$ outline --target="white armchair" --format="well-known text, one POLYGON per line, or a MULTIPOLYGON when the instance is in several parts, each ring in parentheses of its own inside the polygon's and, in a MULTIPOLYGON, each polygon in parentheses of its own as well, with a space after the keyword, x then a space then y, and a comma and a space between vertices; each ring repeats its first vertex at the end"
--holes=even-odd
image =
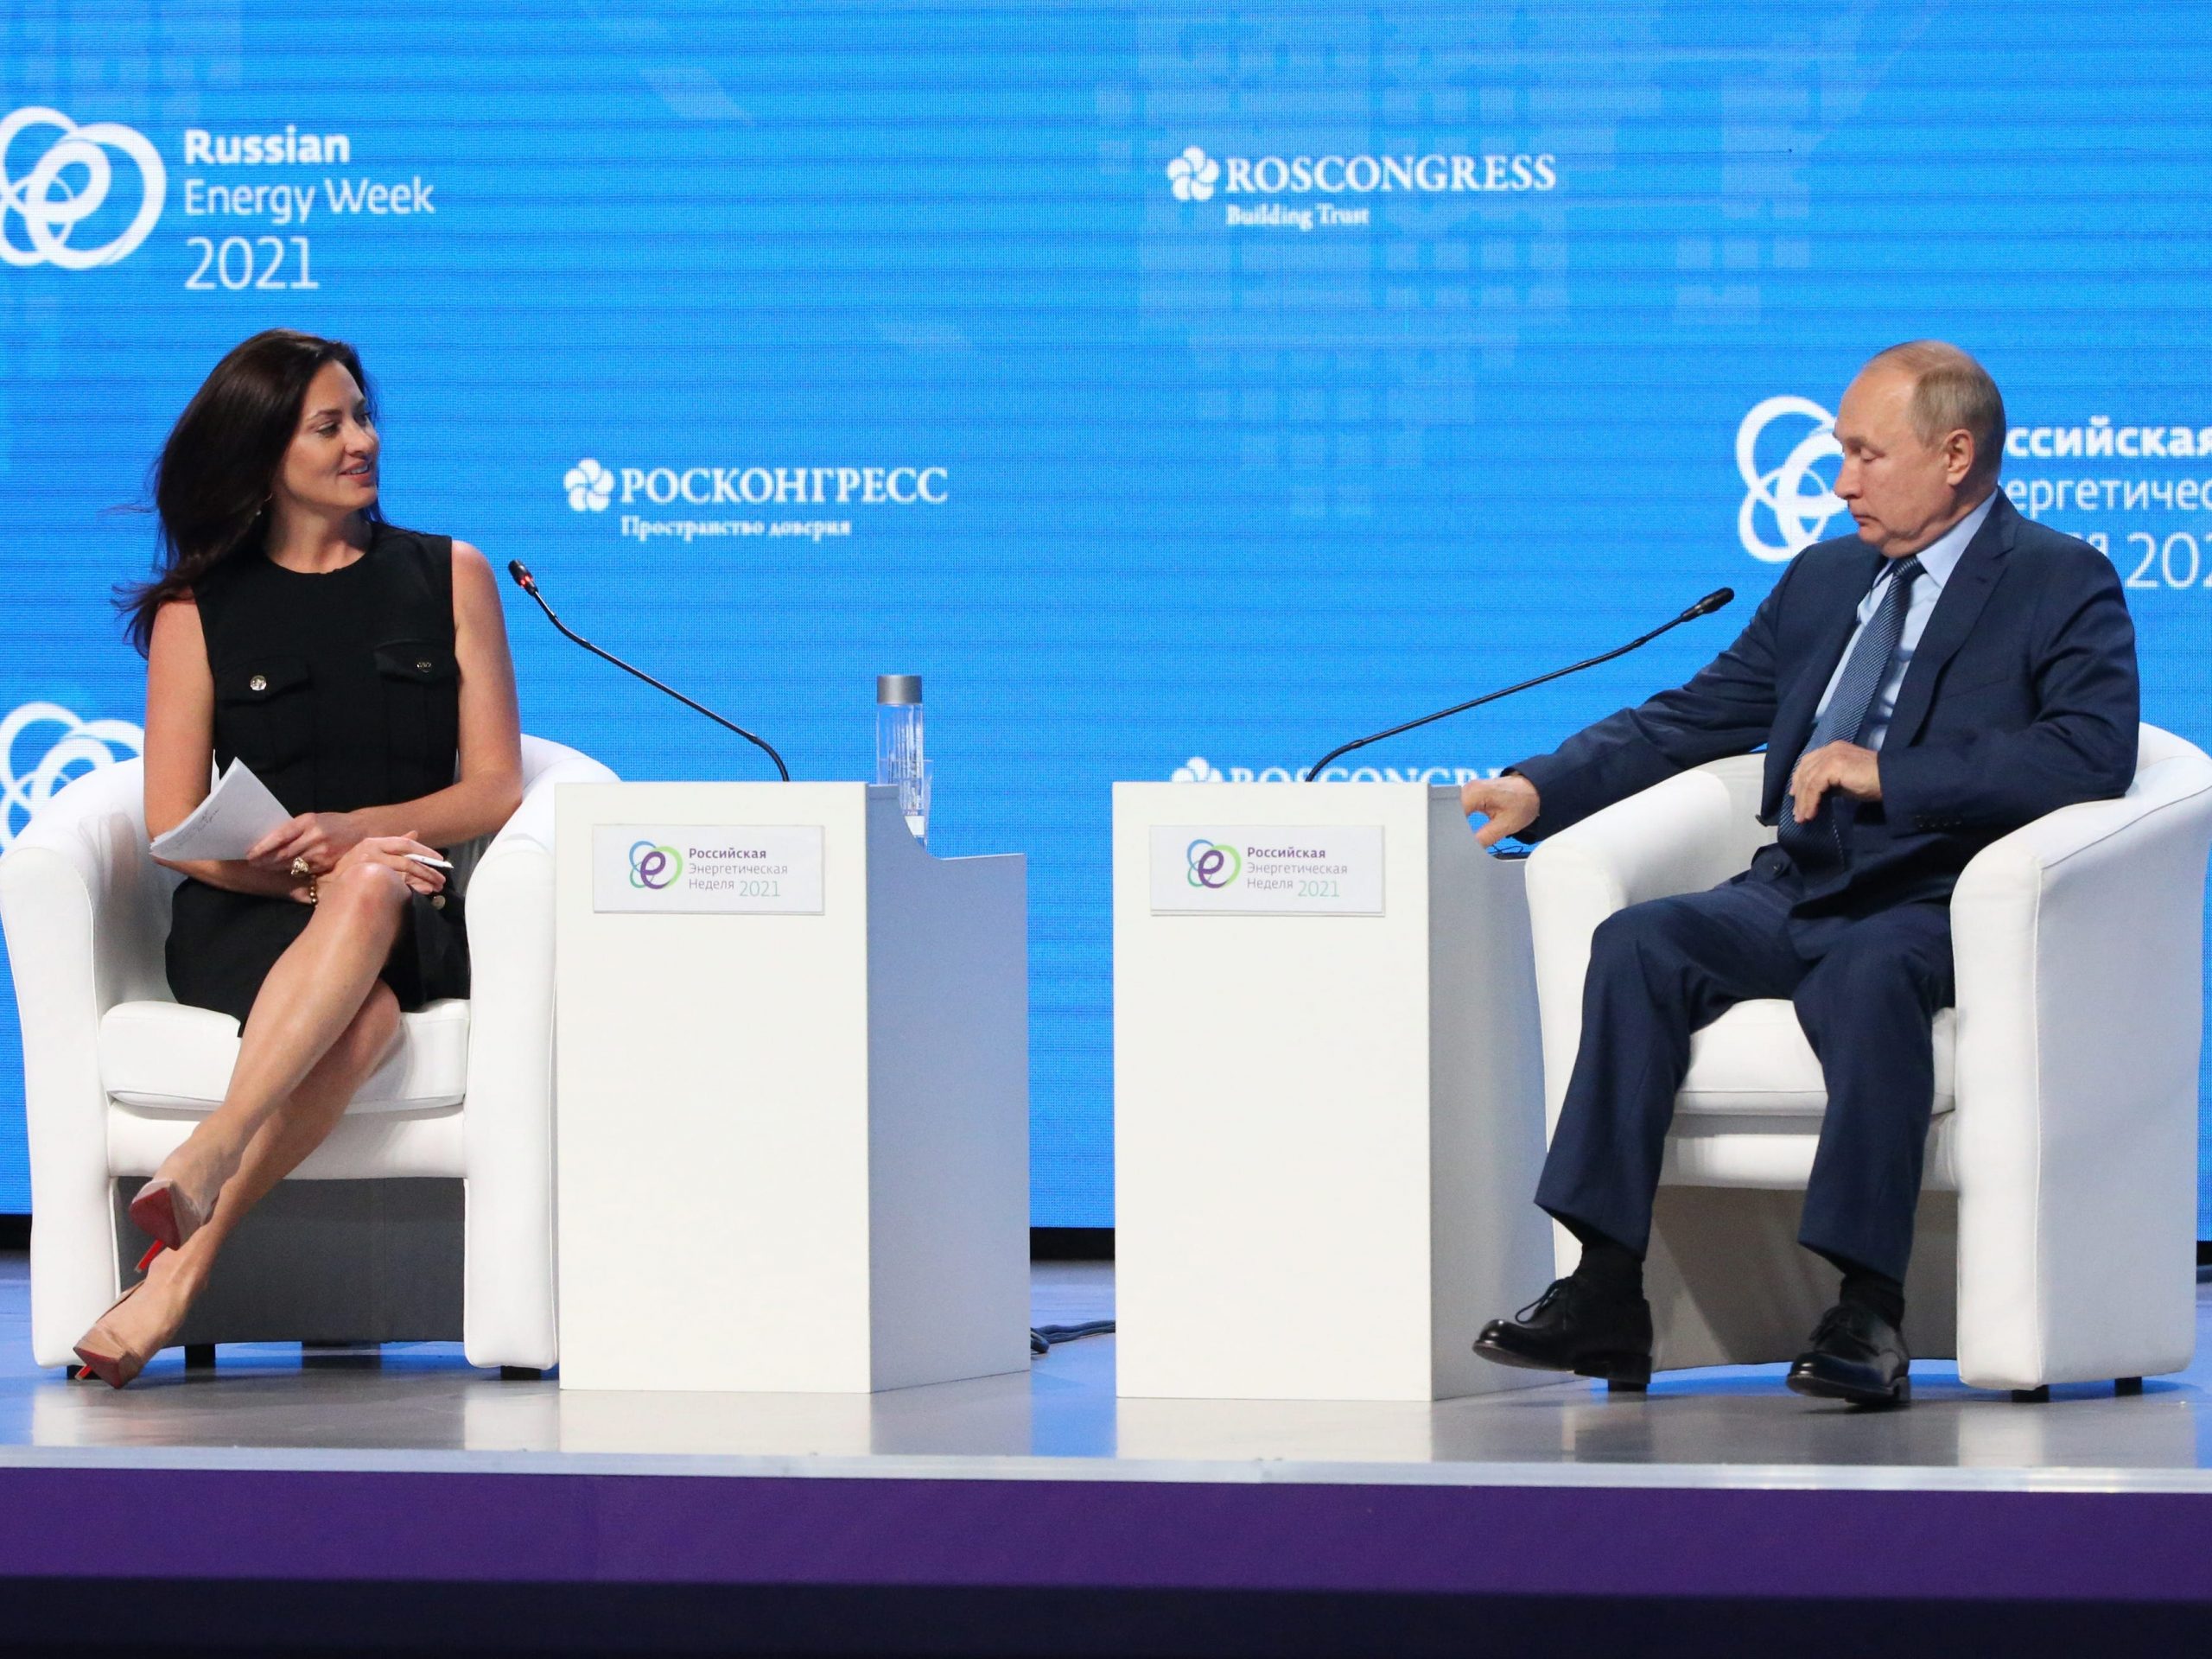
MULTIPOLYGON (((523 803, 498 836, 452 854, 467 906, 473 995, 403 1016, 403 1040, 362 1089, 333 1134, 244 1225, 178 1341, 461 1338, 472 1363, 541 1370, 556 1363, 552 1141, 553 788, 561 782, 611 781, 613 773, 575 750, 524 736, 523 803)), ((32 1342, 38 1364, 66 1364, 74 1341, 119 1292, 130 1256, 122 1211, 129 1193, 222 1097, 238 1046, 236 1020, 172 1001, 162 967, 169 893, 178 878, 151 860, 143 817, 142 765, 135 761, 91 772, 47 802, 0 861, 0 906, 22 1022, 32 1197, 32 1342)))
MULTIPOLYGON (((2137 1378, 2185 1367, 2194 1348, 2198 1059, 2202 1033, 2204 886, 2212 830, 2212 758, 2177 736, 2144 726, 2135 781, 2123 798, 2067 807, 1999 840, 1971 861, 1952 899, 1957 1005, 1936 1020, 1936 1096, 1908 1303, 1907 1339, 1916 1356, 1955 1356, 1968 1385, 2031 1392, 2054 1382, 2137 1378)), ((1826 1099, 1820 1067, 1786 1000, 1741 1003, 1696 1035, 1666 1154, 1648 1271, 1662 1366, 1770 1363, 1794 1357, 1834 1288, 1834 1275, 1793 1243, 1826 1099)), ((1744 868, 1772 832, 1756 821, 1763 758, 1747 755, 1683 772, 1549 838, 1529 859, 1528 878, 1550 1130, 1555 1124, 1580 1036, 1582 990, 1593 930, 1606 915, 1636 902, 1713 887, 1744 868)), ((1576 1246, 1560 1231, 1561 1272, 1573 1264, 1576 1246)))

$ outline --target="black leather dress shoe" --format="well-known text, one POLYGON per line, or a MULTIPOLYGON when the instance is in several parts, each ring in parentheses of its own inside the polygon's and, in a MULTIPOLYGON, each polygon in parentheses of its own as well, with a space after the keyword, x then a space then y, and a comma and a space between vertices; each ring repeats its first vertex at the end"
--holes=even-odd
POLYGON ((1541 1297, 1510 1319, 1496 1319, 1485 1325, 1473 1345, 1475 1353, 1495 1363, 1530 1369, 1565 1371, 1605 1380, 1617 1388, 1641 1389, 1648 1385, 1651 1371, 1653 1334, 1649 1306, 1643 1297, 1602 1296, 1573 1277, 1555 1281, 1541 1297))
POLYGON ((1861 1406, 1901 1406, 1910 1403, 1909 1357, 1900 1332, 1872 1310, 1840 1303, 1825 1314, 1813 1333, 1811 1348, 1794 1361, 1786 1380, 1790 1389, 1810 1396, 1840 1399, 1861 1406))

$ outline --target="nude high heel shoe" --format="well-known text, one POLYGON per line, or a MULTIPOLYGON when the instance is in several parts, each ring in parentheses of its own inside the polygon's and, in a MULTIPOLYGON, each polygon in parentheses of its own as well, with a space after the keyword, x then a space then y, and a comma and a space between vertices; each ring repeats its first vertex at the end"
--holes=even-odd
POLYGON ((176 1159, 175 1153, 135 1196, 128 1210, 132 1224, 170 1249, 180 1249, 211 1217, 227 1175, 207 1192, 195 1192, 166 1171, 176 1159))
MULTIPOLYGON (((144 1287, 143 1278, 123 1293, 73 1349, 82 1363, 77 1377, 79 1381, 96 1376, 117 1390, 124 1387, 139 1375, 157 1348, 140 1354, 110 1328, 108 1321, 119 1308, 144 1287)), ((157 1240, 138 1262, 137 1268, 143 1274, 165 1246, 157 1240)))

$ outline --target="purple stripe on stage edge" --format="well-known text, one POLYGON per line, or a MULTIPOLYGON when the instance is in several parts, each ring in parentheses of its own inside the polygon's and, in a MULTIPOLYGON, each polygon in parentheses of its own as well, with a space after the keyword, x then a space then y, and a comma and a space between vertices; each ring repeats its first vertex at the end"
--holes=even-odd
POLYGON ((633 1584, 872 1585, 1649 1596, 2212 1601, 2212 1496, 938 1481, 48 1469, 0 1471, 0 1576, 633 1584))

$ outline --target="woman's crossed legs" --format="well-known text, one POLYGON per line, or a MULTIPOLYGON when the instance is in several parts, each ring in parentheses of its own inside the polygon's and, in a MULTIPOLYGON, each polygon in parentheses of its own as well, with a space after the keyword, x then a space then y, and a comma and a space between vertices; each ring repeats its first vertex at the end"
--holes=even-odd
POLYGON ((399 1009, 391 988, 378 979, 397 935, 410 890, 404 878, 388 864, 351 860, 320 883, 320 900, 306 929, 272 967, 251 1008, 225 1100, 156 1172, 204 1196, 208 1218, 178 1248, 156 1255, 141 1289, 102 1319, 106 1336, 143 1363, 178 1328, 224 1245, 247 1212, 330 1134, 360 1085, 383 1062, 399 1031, 399 1009))

